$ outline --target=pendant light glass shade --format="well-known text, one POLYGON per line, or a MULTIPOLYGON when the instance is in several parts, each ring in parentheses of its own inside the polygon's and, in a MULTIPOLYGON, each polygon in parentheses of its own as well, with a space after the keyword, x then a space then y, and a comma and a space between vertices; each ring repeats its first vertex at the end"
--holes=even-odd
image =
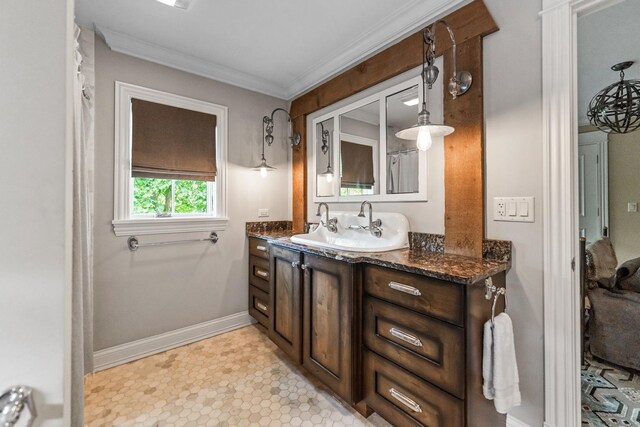
POLYGON ((267 172, 271 171, 276 170, 276 168, 268 165, 264 156, 265 155, 263 155, 260 163, 253 168, 253 170, 258 171, 259 171, 262 178, 266 177, 267 173, 267 172))
POLYGON ((423 108, 418 117, 418 123, 411 127, 400 131, 395 134, 397 138, 409 140, 416 140, 417 148, 422 151, 428 150, 432 146, 433 137, 439 137, 446 136, 454 132, 454 128, 449 126, 438 124, 432 124, 429 119, 429 113, 426 109, 426 103, 423 102, 423 108))
POLYGON ((333 174, 334 176, 333 170, 331 166, 328 166, 326 170, 322 173, 319 175, 325 178, 328 183, 329 181, 329 183, 333 181, 333 174))

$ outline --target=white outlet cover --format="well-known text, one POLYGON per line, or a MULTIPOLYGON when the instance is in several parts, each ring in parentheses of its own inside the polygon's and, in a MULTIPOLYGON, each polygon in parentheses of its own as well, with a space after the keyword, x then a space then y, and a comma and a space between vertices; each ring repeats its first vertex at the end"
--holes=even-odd
POLYGON ((269 217, 269 209, 267 208, 263 208, 258 210, 258 217, 269 217))

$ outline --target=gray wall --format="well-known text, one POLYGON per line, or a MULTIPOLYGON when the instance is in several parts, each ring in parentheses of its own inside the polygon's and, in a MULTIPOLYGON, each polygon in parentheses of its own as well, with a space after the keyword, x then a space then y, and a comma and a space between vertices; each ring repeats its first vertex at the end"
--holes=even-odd
MULTIPOLYGON (((541 24, 537 13, 541 10, 541 1, 507 2, 500 0, 484 0, 501 31, 484 38, 485 171, 486 201, 486 235, 490 238, 512 240, 514 247, 513 267, 507 275, 509 313, 514 323, 517 358, 519 362, 522 406, 512 410, 510 415, 532 426, 542 426, 544 415, 543 335, 542 228, 541 216, 542 190, 542 153, 541 24), (535 223, 493 222, 492 217, 493 196, 535 196, 535 223)), ((407 216, 413 231, 440 233, 444 232, 442 184, 443 180, 442 163, 443 155, 442 146, 435 142, 429 153, 430 180, 428 186, 430 203, 390 203, 378 204, 373 209, 400 212, 407 216)), ((415 70, 389 80, 382 85, 387 87, 420 74, 415 70)), ((334 204, 333 209, 356 210, 357 206, 353 204, 334 204)), ((310 197, 309 208, 309 220, 313 220, 314 204, 310 197)), ((353 99, 369 95, 373 90, 367 90, 353 99)), ((336 105, 344 105, 352 100, 347 100, 336 105)), ((431 104, 435 110, 439 106, 431 104)))
POLYGON ((640 130, 626 134, 609 134, 608 154, 609 174, 609 222, 611 239, 614 246, 619 264, 631 259, 640 257, 640 212, 628 212, 628 203, 640 203, 640 176, 638 169, 640 162, 640 130))
POLYGON ((541 23, 537 14, 541 9, 541 1, 507 2, 500 0, 485 0, 487 5, 501 31, 485 38, 484 49, 485 118, 486 146, 486 235, 492 238, 512 240, 514 246, 513 266, 507 277, 508 310, 514 325, 517 358, 519 363, 522 406, 513 410, 512 415, 534 427, 542 425, 544 414, 543 292, 542 225, 542 152, 541 23), (535 196, 535 223, 493 222, 492 198, 501 196, 535 196))
POLYGON ((0 186, 2 195, 0 244, 0 320, 2 338, 0 342, 0 392, 11 385, 24 384, 35 388, 40 416, 35 426, 61 426, 69 423, 63 421, 63 399, 69 408, 69 399, 64 397, 69 384, 64 381, 70 367, 70 328, 70 306, 66 306, 67 294, 70 290, 71 170, 69 166, 72 134, 70 95, 72 36, 72 1, 25 2, 20 0, 3 0, 0 4, 0 142, 0 186))
MULTIPOLYGON (((270 208, 271 219, 290 219, 290 178, 287 146, 282 137, 286 128, 281 116, 276 117, 276 141, 266 151, 268 162, 279 169, 264 179, 250 169, 258 163, 262 136, 262 117, 277 107, 286 107, 286 103, 277 99, 113 52, 97 37, 96 42, 96 145, 94 246, 95 250, 95 273, 94 294, 95 316, 95 351, 247 310, 247 247, 244 229, 246 221, 257 220, 258 208, 270 208), (126 237, 114 237, 111 224, 113 216, 114 106, 114 84, 117 80, 224 105, 229 107, 228 229, 219 233, 220 241, 214 246, 205 243, 142 249, 133 254, 126 247, 126 237)), ((207 233, 143 236, 139 239, 144 242, 197 237, 204 237, 207 233)))

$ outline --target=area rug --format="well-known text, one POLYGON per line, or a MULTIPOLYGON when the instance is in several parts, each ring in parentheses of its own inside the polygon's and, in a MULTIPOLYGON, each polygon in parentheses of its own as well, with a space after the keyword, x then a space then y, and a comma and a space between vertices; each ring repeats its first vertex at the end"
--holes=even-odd
POLYGON ((640 375, 629 372, 597 360, 588 357, 582 369, 581 374, 582 406, 582 425, 591 427, 630 426, 640 427, 640 375))

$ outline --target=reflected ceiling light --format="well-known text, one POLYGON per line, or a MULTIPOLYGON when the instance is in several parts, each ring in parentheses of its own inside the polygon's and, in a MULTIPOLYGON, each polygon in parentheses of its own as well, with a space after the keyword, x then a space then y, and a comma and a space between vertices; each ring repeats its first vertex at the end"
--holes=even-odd
POLYGON ((634 61, 627 61, 615 65, 610 68, 614 71, 619 71, 620 75, 620 80, 608 86, 595 95, 591 101, 588 108, 587 115, 592 125, 605 132, 623 134, 632 132, 640 128, 640 80, 624 80, 624 71, 633 65, 634 61))
POLYGON ((327 169, 319 176, 324 176, 327 182, 332 182, 333 178, 333 170, 331 164, 331 134, 329 130, 325 130, 323 125, 324 124, 320 123, 321 129, 321 137, 322 143, 321 148, 322 152, 328 156, 327 169))
POLYGON ((409 106, 414 106, 419 104, 419 98, 417 97, 413 97, 402 101, 404 105, 409 106))
POLYGON ((192 1, 193 0, 155 0, 161 3, 169 6, 178 8, 186 10, 190 5, 192 1))
POLYGON ((430 113, 427 108, 427 89, 432 89, 433 83, 435 83, 439 74, 439 69, 434 65, 435 59, 436 25, 440 23, 446 27, 452 43, 453 73, 448 84, 448 89, 454 99, 459 95, 463 94, 470 88, 472 81, 472 77, 470 73, 466 71, 458 72, 456 66, 456 44, 453 32, 445 20, 439 20, 423 31, 423 68, 421 73, 423 82, 423 97, 422 108, 418 115, 418 120, 417 124, 411 127, 400 131, 396 133, 396 137, 403 139, 416 140, 418 149, 424 151, 429 149, 432 144, 432 138, 449 135, 454 131, 454 128, 443 124, 434 124, 429 120, 430 113))

